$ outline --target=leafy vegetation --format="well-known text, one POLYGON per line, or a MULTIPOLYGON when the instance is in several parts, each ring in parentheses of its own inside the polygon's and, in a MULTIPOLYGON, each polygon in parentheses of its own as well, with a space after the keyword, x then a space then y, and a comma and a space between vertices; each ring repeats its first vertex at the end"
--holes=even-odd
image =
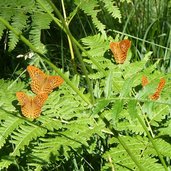
POLYGON ((150 0, 146 1, 130 0, 115 1, 109 0, 81 0, 54 2, 50 0, 24 1, 9 0, 0 2, 0 30, 1 46, 0 113, 0 170, 20 170, 51 171, 56 170, 63 171, 67 170, 82 171, 114 170, 121 171, 131 170, 152 171, 171 170, 170 164, 171 160, 171 150, 170 137, 171 117, 170 65, 171 61, 170 54, 170 1, 156 1, 150 0), (15 94, 19 91, 23 91, 33 95, 30 89, 30 81, 25 69, 29 65, 34 65, 40 68, 50 75, 59 75, 66 81, 61 86, 51 93, 42 109, 41 116, 35 120, 31 120, 23 116, 15 94), (127 38, 132 41, 132 45, 124 64, 117 65, 109 48, 110 41, 117 41, 127 38), (161 78, 167 80, 158 100, 153 100, 149 98, 155 91, 161 78), (141 84, 141 79, 145 74, 150 82, 144 88, 141 84))

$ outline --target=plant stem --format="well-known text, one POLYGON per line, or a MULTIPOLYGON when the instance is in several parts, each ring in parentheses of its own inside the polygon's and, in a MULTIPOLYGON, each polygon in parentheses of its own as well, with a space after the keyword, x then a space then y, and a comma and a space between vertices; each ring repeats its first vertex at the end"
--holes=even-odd
POLYGON ((153 139, 147 128, 145 124, 139 115, 137 113, 137 117, 140 123, 145 131, 153 146, 157 153, 160 160, 164 167, 166 171, 168 171, 167 165, 166 164, 162 156, 161 157, 161 153, 159 151, 157 146, 153 140, 153 139))
POLYGON ((123 147, 126 151, 137 166, 138 167, 140 171, 145 171, 145 169, 141 165, 137 159, 129 149, 129 148, 122 138, 118 133, 112 126, 108 120, 102 115, 104 114, 99 114, 100 118, 102 119, 106 126, 106 127, 110 129, 110 130, 113 134, 118 140, 119 142, 123 147))
MULTIPOLYGON (((42 0, 37 0, 37 1, 42 7, 49 15, 55 22, 56 24, 60 26, 62 30, 64 30, 68 37, 69 37, 73 44, 73 46, 77 54, 77 56, 80 62, 82 67, 81 67, 85 76, 86 81, 89 89, 88 89, 90 93, 91 97, 91 100, 93 104, 95 100, 94 99, 93 90, 90 80, 88 76, 88 73, 83 61, 83 60, 80 54, 78 48, 77 50, 78 42, 72 35, 63 17, 56 7, 55 6, 50 0, 46 0, 52 7, 54 11, 55 11, 62 23, 62 27, 61 24, 59 24, 58 20, 52 15, 53 14, 49 12, 41 1, 42 0)), ((86 53, 87 53, 85 49, 84 51, 86 53)))
POLYGON ((32 46, 32 43, 23 36, 22 35, 22 34, 18 32, 5 20, 1 17, 0 18, 0 22, 1 22, 10 30, 17 36, 18 36, 20 40, 21 40, 31 49, 36 53, 40 55, 41 56, 41 60, 42 59, 56 71, 67 83, 84 101, 88 104, 92 104, 91 103, 87 97, 79 91, 80 90, 76 87, 75 86, 69 79, 69 78, 65 76, 66 75, 62 73, 60 69, 59 69, 45 57, 45 55, 36 48, 35 48, 33 44, 32 46))
MULTIPOLYGON (((63 18, 63 17, 59 11, 56 7, 51 1, 52 0, 46 0, 51 6, 56 14, 59 18, 61 21, 63 25, 63 27, 60 25, 59 25, 61 28, 62 29, 67 33, 72 41, 78 46, 81 51, 82 51, 90 58, 94 65, 96 65, 99 70, 104 73, 105 76, 106 73, 96 60, 94 60, 94 58, 89 55, 89 54, 82 46, 72 35, 70 31, 67 27, 64 19, 63 18)), ((51 16, 55 22, 55 17, 51 15, 51 16)), ((59 23, 58 21, 57 25, 59 23)))
POLYGON ((80 92, 78 88, 76 87, 75 86, 69 79, 69 78, 64 75, 54 64, 44 57, 40 57, 50 66, 63 78, 64 78, 64 79, 71 88, 83 99, 86 103, 90 105, 91 104, 92 104, 86 96, 80 92))
MULTIPOLYGON (((70 37, 67 35, 68 42, 70 51, 72 64, 73 64, 74 72, 77 73, 75 61, 74 53, 72 43, 70 37)), ((66 13, 65 9, 64 2, 65 1, 61 0, 62 6, 63 14, 67 29, 69 29, 68 26, 69 25, 67 21, 66 13)))

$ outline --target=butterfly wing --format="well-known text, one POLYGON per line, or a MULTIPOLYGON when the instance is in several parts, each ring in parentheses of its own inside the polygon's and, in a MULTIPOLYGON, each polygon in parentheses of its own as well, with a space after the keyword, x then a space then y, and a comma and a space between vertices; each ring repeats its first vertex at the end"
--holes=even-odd
POLYGON ((28 96, 23 92, 16 92, 16 96, 18 100, 20 105, 23 106, 27 104, 30 100, 28 96))
POLYGON ((32 107, 31 102, 32 104, 32 98, 31 98, 28 96, 23 92, 17 92, 16 95, 19 102, 21 106, 21 109, 22 113, 25 117, 32 118, 32 107))
POLYGON ((110 48, 114 56, 116 63, 119 63, 119 57, 121 53, 122 53, 120 48, 119 47, 119 43, 117 42, 111 42, 110 44, 110 48))
POLYGON ((38 95, 34 97, 33 102, 34 104, 42 108, 42 107, 44 103, 47 99, 48 98, 48 94, 46 93, 42 93, 44 94, 38 94, 38 95))
POLYGON ((111 42, 110 44, 110 48, 112 52, 114 55, 114 57, 116 61, 116 63, 123 64, 126 59, 128 50, 129 49, 131 45, 131 41, 127 40, 129 39, 124 39, 126 40, 123 40, 119 42, 111 42))
POLYGON ((47 93, 47 94, 51 93, 53 89, 59 86, 63 83, 64 80, 59 76, 49 76, 44 73, 39 69, 33 66, 28 66, 27 69, 32 80, 31 84, 31 88, 34 93, 37 94, 47 93))
POLYGON ((60 86, 64 81, 60 76, 49 76, 47 80, 49 85, 51 88, 52 89, 53 89, 60 86))
POLYGON ((142 80, 141 83, 144 88, 149 82, 148 83, 148 78, 146 76, 142 76, 142 80))
POLYGON ((46 76, 47 75, 43 73, 45 72, 43 72, 38 68, 34 66, 29 65, 27 68, 27 70, 32 80, 44 80, 46 76))
POLYGON ((127 39, 120 41, 119 43, 121 51, 127 54, 128 50, 129 49, 131 45, 131 41, 127 39))
POLYGON ((38 94, 42 93, 41 91, 42 87, 44 84, 47 77, 46 74, 44 74, 41 70, 36 67, 32 66, 29 65, 27 68, 27 70, 32 80, 31 83, 31 87, 32 91, 36 94, 38 94))
POLYGON ((119 42, 119 46, 121 50, 121 52, 119 58, 119 63, 122 63, 120 64, 124 63, 125 59, 126 60, 128 49, 129 49, 131 45, 131 41, 127 39, 121 41, 119 42))
POLYGON ((44 103, 48 97, 48 95, 46 94, 40 94, 36 96, 35 96, 32 101, 31 107, 31 111, 28 111, 28 108, 25 107, 25 115, 23 115, 29 118, 33 118, 34 119, 40 116, 42 107, 44 103), (27 113, 30 112, 29 114, 27 113))
POLYGON ((41 109, 45 101, 48 97, 48 95, 46 94, 42 94, 35 96, 37 97, 32 98, 26 95, 25 93, 21 92, 17 92, 16 95, 19 102, 21 106, 21 111, 24 116, 28 118, 32 118, 34 119, 38 117, 39 115, 40 117, 41 109))
POLYGON ((157 88, 157 91, 161 92, 165 85, 166 81, 164 78, 161 78, 157 88))
MULTIPOLYGON (((47 93, 48 94, 52 92, 54 88, 58 87, 65 81, 59 76, 47 76, 47 79, 46 77, 45 81, 43 85, 41 85, 40 91, 39 89, 39 94, 42 93, 47 93)), ((34 81, 33 84, 35 84, 34 81)), ((36 86, 37 85, 33 86, 36 87, 36 86)))
POLYGON ((160 94, 157 90, 154 94, 149 96, 150 99, 153 100, 157 100, 160 96, 160 94))
POLYGON ((156 100, 160 97, 160 94, 165 85, 166 81, 164 78, 161 78, 155 93, 149 97, 151 98, 149 99, 156 100))

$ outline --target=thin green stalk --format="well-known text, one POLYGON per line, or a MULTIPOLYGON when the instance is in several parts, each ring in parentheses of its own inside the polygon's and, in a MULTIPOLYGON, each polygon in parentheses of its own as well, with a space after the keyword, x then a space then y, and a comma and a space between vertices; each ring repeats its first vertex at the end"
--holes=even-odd
MULTIPOLYGON (((77 73, 75 61, 74 53, 72 43, 70 37, 67 35, 68 42, 70 51, 72 64, 73 64, 74 72, 77 73)), ((67 27, 69 30, 68 25, 69 25, 67 21, 66 13, 65 9, 64 2, 65 1, 61 0, 63 13, 64 19, 67 27)))
MULTIPOLYGON (((90 79, 89 79, 87 70, 81 57, 81 55, 76 45, 74 43, 73 45, 78 58, 81 65, 81 69, 83 70, 83 73, 85 73, 86 82, 88 83, 88 87, 90 92, 91 98, 91 102, 94 103, 95 101, 93 93, 93 89, 91 84, 90 79)), ((76 66, 75 62, 73 49, 72 47, 72 43, 70 37, 67 35, 69 45, 71 54, 71 59, 73 63, 75 71, 76 73, 76 66)), ((67 29, 69 30, 68 23, 66 20, 66 14, 63 0, 61 1, 62 3, 62 5, 64 17, 67 29)))
POLYGON ((38 49, 33 46, 35 45, 31 45, 33 44, 23 36, 22 35, 21 33, 17 31, 5 20, 1 17, 0 18, 0 22, 1 22, 10 30, 18 37, 19 37, 19 39, 23 41, 26 45, 30 47, 30 49, 32 49, 35 53, 42 54, 38 49))
POLYGON ((123 147, 129 155, 139 169, 141 171, 145 171, 145 170, 141 164, 139 162, 136 157, 137 156, 134 156, 132 152, 131 152, 129 148, 122 138, 118 133, 112 126, 108 120, 101 114, 99 115, 101 119, 102 119, 106 126, 106 127, 110 129, 110 130, 113 134, 118 140, 119 142, 123 147))
POLYGON ((44 54, 41 53, 38 49, 33 46, 35 45, 31 45, 33 44, 23 36, 22 37, 21 33, 17 32, 8 22, 1 17, 0 18, 0 22, 1 22, 10 30, 17 36, 19 37, 19 39, 23 41, 26 45, 36 53, 40 55, 43 60, 57 72, 67 83, 84 101, 88 104, 92 104, 91 103, 88 98, 81 93, 77 87, 75 87, 75 85, 68 79, 69 78, 65 76, 58 68, 45 57, 44 54))
MULTIPOLYGON (((77 54, 77 58, 78 58, 81 65, 81 67, 84 73, 86 73, 85 76, 86 80, 88 84, 88 86, 90 93, 91 101, 93 105, 95 102, 94 95, 93 94, 93 90, 90 79, 88 77, 88 72, 81 57, 79 50, 76 48, 75 49, 75 53, 77 54)), ((75 47, 75 44, 72 45, 75 47)))
MULTIPOLYGON (((105 76, 106 74, 106 72, 104 70, 96 60, 90 55, 89 54, 82 46, 72 35, 69 29, 68 29, 64 19, 63 18, 63 17, 60 12, 56 7, 51 1, 52 0, 46 0, 51 6, 56 14, 58 16, 62 23, 63 27, 60 26, 62 25, 59 25, 61 28, 62 29, 66 32, 67 36, 68 34, 71 40, 72 41, 77 45, 79 49, 85 53, 90 59, 93 63, 95 65, 96 65, 99 70, 104 73, 105 76)), ((56 20, 54 16, 47 11, 47 13, 51 16, 54 21, 56 20)), ((41 3, 40 0, 36 0, 40 3, 41 3)), ((43 6, 42 6, 45 10, 47 9, 43 6)), ((59 24, 59 22, 56 22, 56 24, 59 24)), ((42 5, 44 4, 40 4, 42 5)))
POLYGON ((84 100, 87 104, 91 104, 91 103, 88 98, 81 93, 77 87, 75 87, 75 86, 69 79, 69 78, 64 75, 56 66, 47 59, 44 57, 40 57, 50 66, 63 78, 64 78, 64 79, 71 88, 84 100))
MULTIPOLYGON (((61 17, 59 17, 62 22, 62 23, 64 27, 61 27, 61 29, 63 29, 66 33, 68 37, 69 35, 69 38, 72 42, 75 50, 77 54, 77 56, 80 62, 82 67, 81 67, 85 76, 86 80, 89 90, 91 96, 91 100, 93 104, 94 103, 94 99, 93 90, 90 80, 88 76, 88 73, 83 61, 83 60, 76 45, 77 45, 78 41, 74 38, 70 32, 70 31, 64 19, 63 18, 63 17, 59 11, 58 11, 60 16, 61 17)), ((53 15, 49 12, 41 1, 42 0, 37 0, 37 1, 48 14, 50 15, 57 25, 58 25, 59 22, 58 21, 53 15)), ((84 51, 86 52, 85 49, 84 51)), ((60 24, 59 26, 61 26, 60 24)), ((53 5, 54 7, 54 4, 53 5)))
POLYGON ((140 123, 145 131, 153 146, 157 153, 160 160, 164 167, 166 171, 168 171, 167 165, 166 164, 158 149, 158 148, 153 140, 153 139, 147 128, 145 124, 139 115, 137 113, 137 117, 140 123))

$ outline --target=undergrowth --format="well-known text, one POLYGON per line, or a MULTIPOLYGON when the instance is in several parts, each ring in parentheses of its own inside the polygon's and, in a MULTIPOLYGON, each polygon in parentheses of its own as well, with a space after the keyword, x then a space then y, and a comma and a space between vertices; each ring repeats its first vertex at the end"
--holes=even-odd
POLYGON ((124 34, 113 36, 105 33, 107 26, 100 21, 99 15, 103 12, 106 13, 116 22, 116 18, 121 23, 121 14, 116 2, 113 7, 113 0, 102 1, 93 0, 87 6, 84 1, 75 1, 76 8, 71 12, 69 17, 65 21, 58 9, 54 6, 50 0, 39 0, 37 1, 17 1, 18 4, 9 1, 1 4, 0 21, 0 35, 3 36, 3 30, 9 29, 9 50, 11 51, 16 48, 20 40, 31 49, 33 53, 30 59, 26 60, 27 65, 30 64, 37 66, 50 75, 59 75, 66 81, 61 86, 51 93, 42 109, 41 116, 35 120, 30 120, 22 116, 21 110, 15 95, 19 91, 23 91, 31 94, 28 75, 24 73, 26 68, 22 68, 15 80, 8 80, 0 79, 0 170, 53 170, 93 170, 110 170, 114 171, 133 170, 155 171, 170 170, 171 147, 170 142, 171 130, 170 132, 171 122, 170 113, 171 109, 170 78, 171 74, 160 70, 160 66, 161 58, 151 62, 153 55, 153 51, 148 51, 141 53, 141 60, 135 60, 135 40, 127 35, 129 39, 132 39, 132 46, 128 53, 126 61, 120 65, 116 64, 109 49, 109 42, 124 39, 124 34), (65 66, 62 70, 55 66, 56 62, 52 63, 48 57, 48 51, 42 43, 40 38, 42 29, 48 29, 52 20, 57 26, 67 34, 69 44, 70 52, 76 52, 66 59, 73 62, 74 69, 69 69, 65 66), (73 36, 68 26, 74 17, 80 8, 87 16, 91 18, 92 23, 98 33, 90 36, 86 36, 78 42, 73 36), (161 78, 166 79, 166 85, 162 91, 158 100, 152 100, 149 98, 155 91, 161 78), (148 86, 142 87, 141 82, 142 76, 147 76, 149 81, 148 86), (24 38, 24 29, 30 28, 24 38), (5 12, 6 7, 10 13, 5 12), (104 7, 102 12, 100 7, 104 7), (20 14, 16 11, 21 10, 20 14), (18 21, 22 18, 22 22, 18 21), (26 21, 33 21, 29 23, 26 21))

